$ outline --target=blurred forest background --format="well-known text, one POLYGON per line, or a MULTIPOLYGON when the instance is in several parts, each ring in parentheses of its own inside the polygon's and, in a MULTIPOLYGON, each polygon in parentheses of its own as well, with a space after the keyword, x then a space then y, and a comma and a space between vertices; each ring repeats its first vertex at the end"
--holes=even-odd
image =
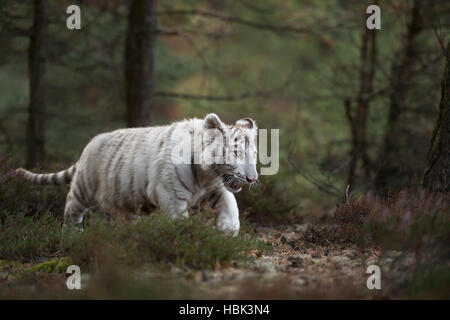
POLYGON ((347 191, 355 193, 375 190, 380 193, 407 187, 421 180, 426 164, 427 153, 438 114, 446 43, 449 39, 450 5, 440 1, 381 1, 381 30, 367 30, 366 25, 368 1, 191 1, 133 1, 111 0, 73 1, 33 1, 4 1, 0 5, 1 36, 0 57, 0 155, 10 155, 17 166, 56 168, 67 166, 75 161, 88 141, 96 134, 122 127, 157 125, 214 112, 228 122, 247 116, 255 118, 260 128, 280 128, 280 173, 273 179, 279 188, 301 200, 301 208, 311 210, 316 206, 331 205, 347 191), (66 9, 71 3, 81 6, 81 30, 68 30, 66 9))
MULTIPOLYGON (((184 225, 151 219, 140 226, 106 229, 94 225, 80 241, 83 245, 66 248, 61 244, 60 221, 48 220, 46 212, 61 218, 67 190, 26 185, 14 176, 14 168, 24 166, 48 172, 67 167, 75 162, 90 139, 100 133, 119 128, 165 124, 215 111, 227 124, 245 116, 255 119, 260 128, 280 128, 280 172, 273 176, 260 176, 260 187, 240 192, 238 201, 242 216, 254 221, 291 224, 284 229, 265 229, 263 238, 285 262, 282 273, 295 269, 312 284, 311 277, 322 272, 315 269, 299 269, 302 264, 317 267, 316 260, 336 250, 339 260, 324 268, 342 275, 342 264, 354 244, 360 246, 351 256, 379 258, 378 247, 387 250, 401 250, 409 262, 409 251, 417 254, 409 285, 398 284, 390 294, 411 297, 448 297, 450 285, 450 222, 449 218, 450 162, 450 73, 449 69, 450 5, 448 1, 402 0, 312 0, 306 1, 196 0, 94 0, 86 1, 46 0, 24 1, 2 0, 0 4, 0 236, 0 258, 37 263, 42 258, 70 256, 78 263, 92 264, 95 271, 105 250, 97 241, 103 238, 127 254, 124 259, 140 268, 144 251, 150 262, 160 261, 198 268, 217 268, 252 253, 257 261, 265 250, 247 239, 229 240, 200 228, 192 231, 198 241, 187 247, 179 248, 176 241, 191 242, 184 225), (367 7, 373 3, 381 7, 381 30, 366 29, 367 7), (66 28, 67 7, 74 4, 81 7, 81 30, 66 28), (160 239, 174 237, 173 243, 161 243, 160 239), (295 223, 314 222, 306 228, 295 223), (142 238, 130 238, 129 234, 143 234, 142 238)), ((364 275, 364 262, 352 265, 349 275, 364 275)), ((252 227, 244 223, 241 234, 251 233, 252 227)), ((403 268, 400 275, 392 271, 392 279, 401 279, 405 273, 403 268)), ((342 297, 342 291, 337 291, 331 298, 342 297)))

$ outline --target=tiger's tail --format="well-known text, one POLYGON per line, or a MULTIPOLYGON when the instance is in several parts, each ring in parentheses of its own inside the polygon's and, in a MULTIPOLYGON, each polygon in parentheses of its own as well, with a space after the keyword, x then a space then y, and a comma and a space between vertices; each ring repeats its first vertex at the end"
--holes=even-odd
POLYGON ((58 185, 69 184, 72 180, 74 174, 77 166, 73 165, 69 168, 58 172, 45 174, 36 174, 22 168, 16 169, 16 173, 32 183, 43 185, 58 185))

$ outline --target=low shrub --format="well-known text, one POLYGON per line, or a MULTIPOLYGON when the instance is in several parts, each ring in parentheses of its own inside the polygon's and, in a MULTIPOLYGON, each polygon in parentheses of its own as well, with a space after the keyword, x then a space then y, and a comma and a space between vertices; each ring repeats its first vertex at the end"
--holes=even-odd
POLYGON ((261 177, 261 181, 254 187, 249 190, 244 190, 236 195, 238 203, 240 209, 244 211, 250 221, 277 223, 286 223, 295 220, 295 212, 299 205, 298 196, 294 195, 273 177, 269 176, 261 177))
POLYGON ((62 216, 64 209, 66 197, 68 190, 67 186, 40 186, 31 183, 18 176, 15 172, 16 167, 11 163, 7 157, 0 157, 0 219, 4 218, 4 215, 9 212, 18 212, 26 214, 28 216, 35 216, 46 215, 50 213, 54 215, 62 216))
MULTIPOLYGON (((346 203, 338 205, 330 224, 311 224, 303 235, 303 241, 321 244, 339 244, 343 245, 354 244, 364 247, 378 247, 382 249, 382 254, 388 250, 395 250, 405 257, 412 252, 414 257, 414 262, 411 266, 396 272, 401 272, 403 276, 398 279, 398 273, 393 272, 393 276, 390 280, 392 294, 413 299, 430 298, 448 299, 450 284, 450 193, 431 193, 424 190, 417 192, 403 190, 394 196, 387 198, 383 198, 368 194, 359 198, 350 200, 346 203), (407 279, 403 284, 401 278, 407 279)), ((403 268, 401 263, 399 268, 403 268)))
POLYGON ((437 194, 424 191, 417 193, 404 190, 393 196, 386 199, 369 194, 356 199, 351 199, 346 203, 338 205, 330 223, 324 224, 312 224, 303 235, 304 240, 311 242, 323 244, 330 243, 353 243, 363 246, 370 246, 377 245, 389 249, 409 249, 414 250, 430 243, 449 243, 450 237, 450 194, 441 193, 437 194))
POLYGON ((3 218, 0 224, 0 259, 11 260, 31 261, 41 257, 54 256, 58 251, 61 234, 61 222, 56 218, 49 214, 41 214, 40 218, 29 217, 22 213, 3 213, 3 218))
POLYGON ((236 237, 231 237, 213 227, 205 225, 201 215, 197 215, 184 220, 173 221, 164 214, 159 213, 130 222, 119 217, 108 219, 94 214, 87 220, 83 233, 73 230, 61 230, 61 224, 60 220, 50 215, 43 215, 39 218, 27 217, 23 214, 7 214, 0 227, 0 259, 29 261, 41 257, 70 256, 75 264, 92 269, 99 269, 106 263, 118 263, 128 266, 140 266, 146 264, 187 266, 191 268, 213 268, 220 265, 228 265, 235 261, 239 262, 244 261, 248 258, 251 251, 256 249, 262 251, 267 248, 264 242, 259 241, 251 235, 242 233, 236 237))
POLYGON ((98 261, 113 257, 123 264, 136 266, 147 263, 163 265, 164 264, 173 264, 179 266, 187 266, 191 268, 213 268, 219 265, 226 265, 236 261, 243 261, 247 259, 251 250, 255 249, 264 250, 264 244, 252 236, 242 233, 236 237, 231 237, 211 226, 205 226, 202 215, 198 215, 182 220, 173 221, 164 214, 158 213, 150 216, 141 218, 137 221, 128 223, 119 218, 108 221, 95 217, 91 218, 83 234, 73 233, 64 238, 63 249, 68 254, 78 263, 91 266, 96 265, 98 261))

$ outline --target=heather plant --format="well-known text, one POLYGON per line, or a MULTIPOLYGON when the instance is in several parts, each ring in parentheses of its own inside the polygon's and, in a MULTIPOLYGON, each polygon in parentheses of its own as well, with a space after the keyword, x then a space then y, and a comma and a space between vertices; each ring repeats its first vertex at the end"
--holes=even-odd
POLYGON ((417 193, 410 192, 403 190, 383 203, 379 198, 372 196, 367 197, 367 203, 373 206, 373 212, 368 217, 367 223, 364 227, 362 232, 367 231, 371 236, 373 242, 381 245, 386 248, 407 249, 417 250, 432 243, 449 243, 450 237, 450 193, 433 193, 423 190, 417 193))
POLYGON ((220 265, 228 265, 234 262, 241 262, 246 260, 252 250, 264 250, 268 249, 266 244, 247 234, 242 234, 237 237, 233 237, 218 230, 214 227, 206 227, 202 215, 197 215, 185 220, 173 221, 161 212, 153 215, 142 217, 137 220, 128 221, 120 217, 107 219, 102 216, 94 214, 87 219, 83 233, 69 229, 61 231, 61 220, 48 214, 37 217, 28 217, 23 214, 6 214, 0 229, 0 259, 11 260, 33 261, 39 258, 45 258, 61 256, 70 256, 75 264, 95 270, 112 261, 127 266, 138 267, 147 264, 163 266, 168 265, 186 266, 192 268, 213 268, 220 265))
POLYGON ((431 193, 424 190, 417 192, 404 190, 386 199, 369 193, 359 198, 351 199, 344 203, 337 206, 330 224, 322 225, 318 224, 310 226, 304 236, 305 240, 318 243, 355 243, 363 246, 376 245, 391 249, 417 249, 429 242, 441 241, 445 243, 450 239, 450 194, 442 193, 431 193))
POLYGON ((0 259, 11 260, 32 261, 44 257, 55 256, 58 252, 61 233, 61 223, 54 217, 50 214, 43 214, 38 218, 27 216, 23 213, 14 212, 10 213, 3 212, 2 219, 0 223, 0 259))
MULTIPOLYGON (((338 205, 330 224, 312 224, 303 235, 303 241, 321 244, 357 245, 361 247, 378 247, 384 252, 391 250, 397 250, 405 258, 405 254, 412 253, 414 257, 414 263, 409 270, 410 274, 407 278, 406 285, 395 288, 401 295, 411 298, 448 298, 450 285, 450 246, 450 193, 434 193, 423 190, 416 192, 404 190, 388 198, 382 198, 369 193, 359 198, 349 200, 345 203, 338 205)), ((395 283, 396 279, 390 279, 391 284, 395 283)), ((402 277, 406 272, 404 268, 402 277)))
POLYGON ((262 250, 266 249, 266 244, 245 233, 233 238, 211 226, 206 228, 202 215, 193 216, 185 220, 172 220, 162 213, 157 213, 150 216, 141 218, 134 222, 126 222, 119 218, 114 218, 109 221, 96 217, 89 220, 83 234, 75 233, 67 234, 63 239, 62 249, 74 259, 79 264, 92 266, 102 260, 115 257, 118 262, 130 266, 139 266, 146 263, 163 266, 168 265, 186 266, 192 268, 213 268, 219 265, 228 265, 234 262, 245 261, 249 256, 250 251, 255 249, 262 250))
POLYGON ((252 221, 278 223, 285 223, 290 222, 296 219, 296 210, 299 206, 298 196, 294 194, 289 190, 274 176, 263 176, 257 186, 236 195, 239 206, 244 209, 248 217, 252 221))
POLYGON ((55 186, 38 186, 25 181, 16 175, 15 168, 9 159, 10 158, 4 157, 0 157, 0 218, 4 218, 5 213, 23 213, 29 216, 38 216, 50 213, 54 215, 63 215, 64 207, 67 192, 67 188, 63 186, 53 187, 55 186))

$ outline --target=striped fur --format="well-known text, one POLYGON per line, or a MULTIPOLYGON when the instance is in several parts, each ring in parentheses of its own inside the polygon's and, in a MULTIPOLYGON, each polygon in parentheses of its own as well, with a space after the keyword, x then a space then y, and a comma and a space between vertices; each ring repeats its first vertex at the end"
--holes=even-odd
POLYGON ((43 174, 36 174, 22 168, 16 169, 16 173, 22 176, 27 180, 35 184, 46 185, 58 185, 69 184, 72 180, 74 174, 76 170, 76 166, 74 165, 69 168, 55 173, 43 174))
POLYGON ((178 122, 165 126, 141 128, 123 129, 101 134, 93 138, 85 148, 76 164, 67 169, 56 173, 44 174, 35 174, 23 169, 17 169, 18 174, 31 182, 39 184, 70 184, 70 190, 67 197, 64 216, 64 225, 81 223, 86 212, 96 210, 112 213, 134 213, 138 210, 145 210, 158 206, 172 218, 187 217, 189 208, 199 205, 205 198, 209 198, 219 211, 218 222, 219 228, 237 233, 239 229, 239 213, 233 193, 240 191, 242 186, 249 181, 255 181, 257 177, 256 165, 230 165, 216 162, 208 163, 189 163, 177 164, 173 161, 172 152, 180 143, 184 146, 187 142, 180 141, 179 137, 191 137, 202 143, 193 145, 189 158, 193 161, 199 153, 206 159, 211 156, 210 149, 218 141, 213 139, 217 135, 225 141, 222 152, 224 157, 242 157, 244 153, 236 151, 240 147, 250 147, 252 157, 256 155, 256 125, 252 119, 239 119, 235 125, 224 125, 216 114, 209 114, 203 119, 191 119, 178 122), (207 129, 218 129, 211 135, 207 129))

